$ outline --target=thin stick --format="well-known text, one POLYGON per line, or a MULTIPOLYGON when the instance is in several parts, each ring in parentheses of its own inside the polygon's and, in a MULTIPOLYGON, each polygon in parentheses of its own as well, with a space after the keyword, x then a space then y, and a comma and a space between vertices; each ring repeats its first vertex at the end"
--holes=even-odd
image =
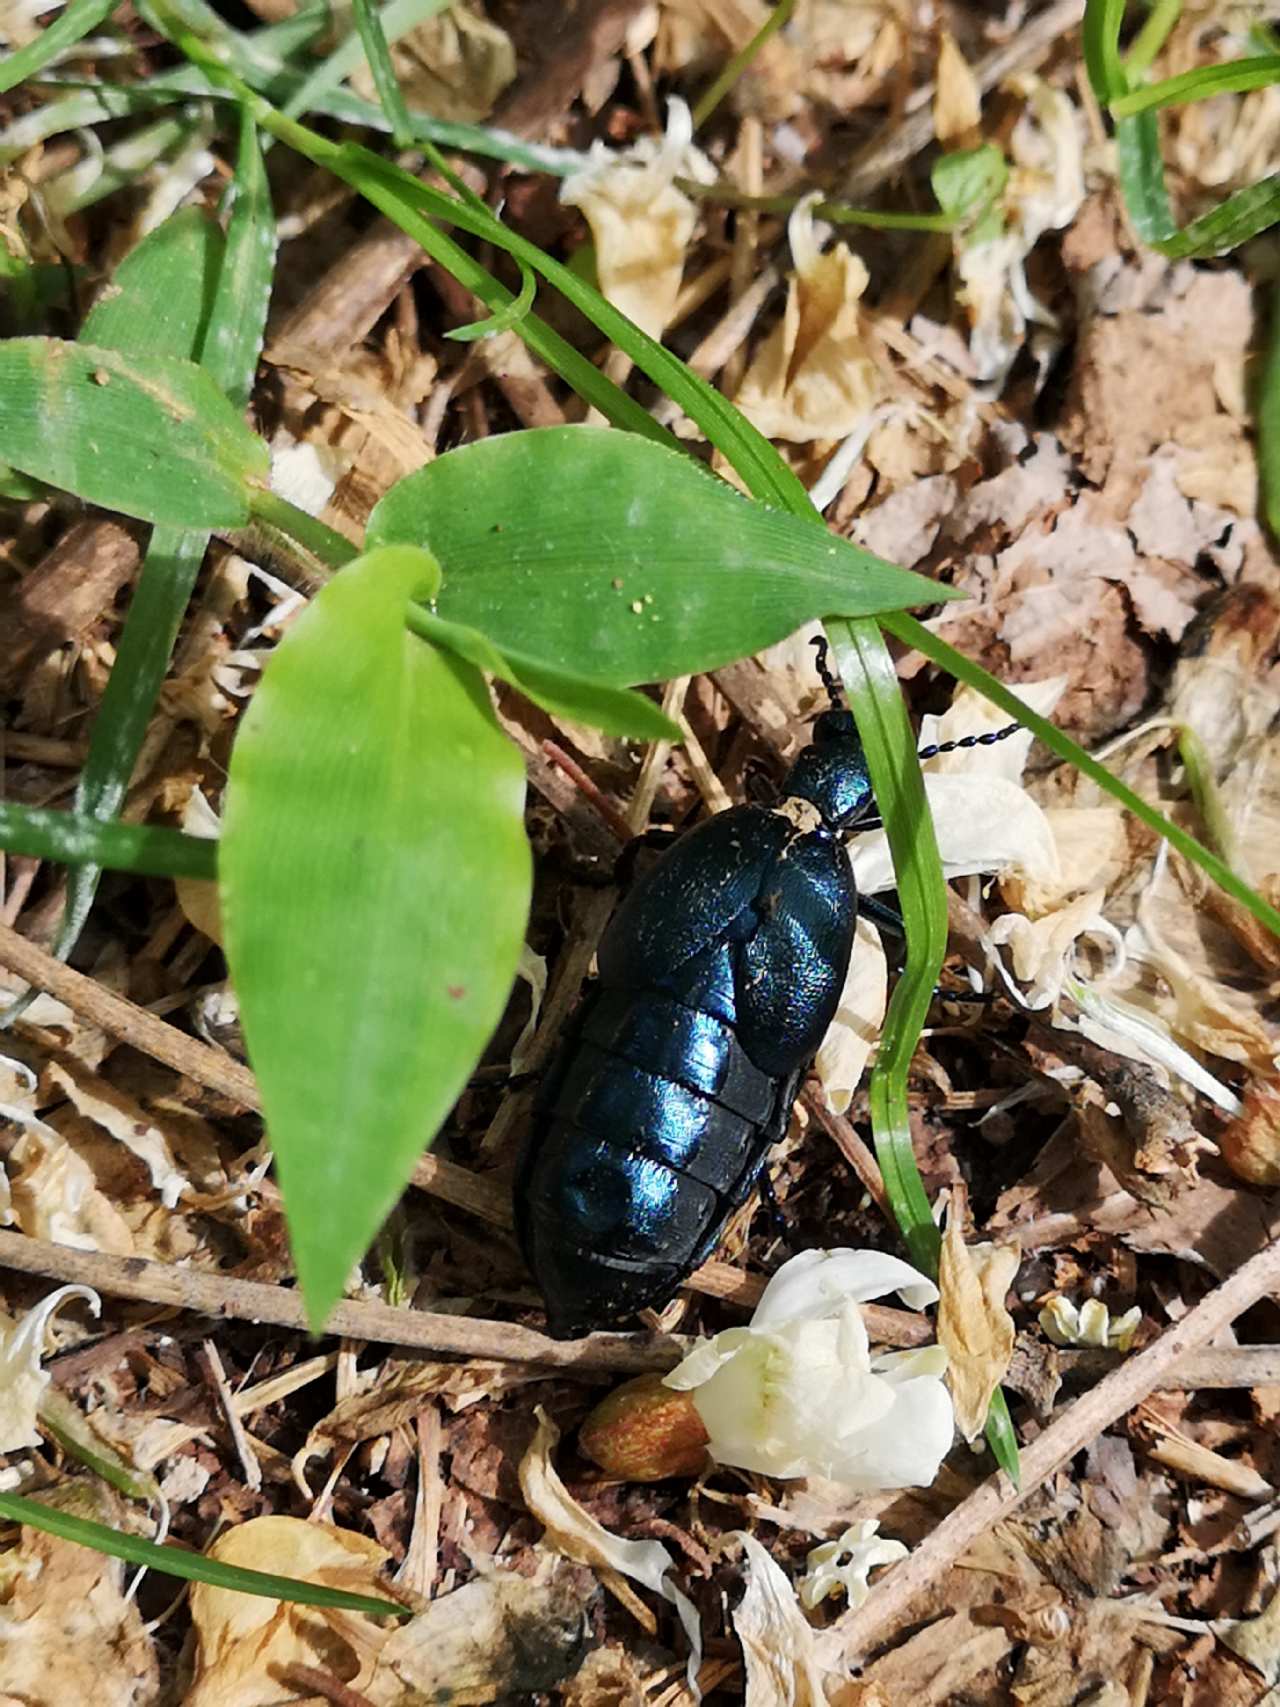
POLYGON ((1280 1239, 1256 1254, 1144 1351, 1126 1361, 1070 1407, 1021 1453, 1022 1487, 1017 1489, 998 1471, 946 1516, 906 1560, 895 1566, 860 1609, 844 1614, 822 1638, 827 1662, 867 1655, 905 1622, 917 1597, 953 1566, 983 1533, 1012 1513, 1058 1469, 1155 1390, 1194 1351, 1203 1346, 1260 1299, 1280 1288, 1280 1239))
POLYGON ((248 1439, 247 1434, 236 1408, 219 1352, 213 1340, 206 1338, 203 1349, 218 1398, 224 1414, 230 1436, 240 1462, 246 1487, 253 1491, 259 1491, 262 1486, 262 1469, 248 1439))
POLYGON ((251 1071, 225 1052, 199 1042, 125 998, 108 991, 96 981, 68 967, 8 926, 0 923, 0 965, 72 1008, 73 1012, 114 1037, 246 1107, 259 1111, 261 1102, 251 1071))

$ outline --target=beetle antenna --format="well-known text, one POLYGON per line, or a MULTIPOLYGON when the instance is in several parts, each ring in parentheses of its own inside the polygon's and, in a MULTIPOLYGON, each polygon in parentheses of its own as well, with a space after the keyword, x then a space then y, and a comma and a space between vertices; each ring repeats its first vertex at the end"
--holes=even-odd
POLYGON ((816 653, 815 661, 817 672, 828 696, 832 710, 844 709, 840 682, 829 668, 829 643, 825 635, 816 635, 811 641, 816 653))
POLYGON ((1015 722, 996 730, 969 736, 929 746, 919 750, 917 757, 921 762, 961 749, 969 749, 981 746, 991 746, 1009 737, 1023 726, 1015 722))

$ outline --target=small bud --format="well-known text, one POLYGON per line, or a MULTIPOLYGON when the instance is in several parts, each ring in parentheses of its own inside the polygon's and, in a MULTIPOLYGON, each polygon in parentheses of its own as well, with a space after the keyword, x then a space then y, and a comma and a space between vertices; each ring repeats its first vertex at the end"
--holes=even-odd
POLYGON ((1219 1141, 1224 1160, 1237 1177, 1256 1186, 1273 1187, 1280 1183, 1280 1081, 1254 1078, 1245 1088, 1243 1112, 1221 1131, 1219 1141))
POLYGON ((697 1474, 705 1464, 708 1434, 690 1394, 666 1387, 660 1374, 643 1375, 616 1389, 593 1410, 582 1425, 578 1441, 582 1452, 610 1474, 629 1481, 654 1481, 697 1474))

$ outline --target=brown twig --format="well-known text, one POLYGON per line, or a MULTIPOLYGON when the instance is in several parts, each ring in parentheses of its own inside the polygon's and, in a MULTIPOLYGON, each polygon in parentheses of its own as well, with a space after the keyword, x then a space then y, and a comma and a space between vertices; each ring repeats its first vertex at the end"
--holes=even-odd
POLYGON ((1012 1513, 1075 1454, 1142 1401, 1194 1351, 1208 1343, 1254 1303, 1280 1287, 1280 1239, 1250 1259, 1143 1352, 1133 1356, 1072 1405, 1021 1453, 1021 1487, 1015 1488, 1003 1474, 997 1472, 943 1519, 907 1560, 894 1567, 862 1607, 843 1615, 822 1638, 832 1660, 866 1656, 905 1622, 917 1597, 955 1564, 983 1533, 1012 1513))
POLYGON ((135 1004, 67 966, 7 925, 0 924, 0 965, 64 1003, 77 1014, 110 1035, 246 1107, 257 1110, 261 1106, 257 1087, 249 1069, 222 1051, 198 1041, 135 1004))

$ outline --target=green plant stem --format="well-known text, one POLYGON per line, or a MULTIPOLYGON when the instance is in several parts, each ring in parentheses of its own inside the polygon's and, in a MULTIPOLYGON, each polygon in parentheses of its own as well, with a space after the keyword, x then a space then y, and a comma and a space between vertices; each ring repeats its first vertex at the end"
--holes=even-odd
POLYGON ((397 149, 408 149, 412 144, 412 131, 404 97, 395 74, 381 20, 369 0, 352 0, 355 22, 379 99, 391 128, 393 142, 397 149))
POLYGON ((1156 0, 1124 60, 1125 75, 1130 83, 1137 83, 1151 66, 1181 14, 1182 0, 1156 0))
POLYGON ((252 519, 280 532, 303 547, 329 569, 336 571, 359 556, 359 549, 343 536, 269 488, 259 487, 251 493, 250 510, 252 519))
POLYGON ((24 806, 0 800, 0 844, 6 851, 69 865, 92 865, 144 875, 212 880, 216 878, 217 842, 210 839, 193 837, 165 827, 109 822, 54 809, 24 806))
POLYGON ((1090 82, 1099 101, 1105 105, 1124 93, 1128 85, 1118 46, 1126 0, 1088 0, 1082 30, 1082 46, 1090 82))
POLYGON ((1269 86, 1280 81, 1280 55, 1263 55, 1214 66, 1202 67, 1114 97, 1110 101, 1110 110, 1115 117, 1127 117, 1146 111, 1195 101, 1226 93, 1240 93, 1269 86))
POLYGON ((1209 841, 1215 853, 1230 863, 1234 856, 1234 836, 1204 746, 1195 730, 1189 725, 1182 725, 1178 731, 1178 748, 1186 773, 1188 784, 1209 841))
POLYGON ((732 57, 695 105, 692 116, 695 130, 700 129, 745 72, 765 44, 789 19, 794 9, 795 0, 780 0, 780 2, 753 36, 737 54, 732 57))
MULTIPOLYGON (((812 211, 816 217, 836 225, 848 225, 887 230, 917 231, 925 233, 951 233, 960 221, 945 212, 926 214, 856 209, 844 203, 824 201, 814 203, 812 211)), ((705 185, 689 178, 676 178, 676 185, 690 197, 744 210, 788 215, 804 198, 803 194, 762 195, 753 196, 721 184, 705 185)))

